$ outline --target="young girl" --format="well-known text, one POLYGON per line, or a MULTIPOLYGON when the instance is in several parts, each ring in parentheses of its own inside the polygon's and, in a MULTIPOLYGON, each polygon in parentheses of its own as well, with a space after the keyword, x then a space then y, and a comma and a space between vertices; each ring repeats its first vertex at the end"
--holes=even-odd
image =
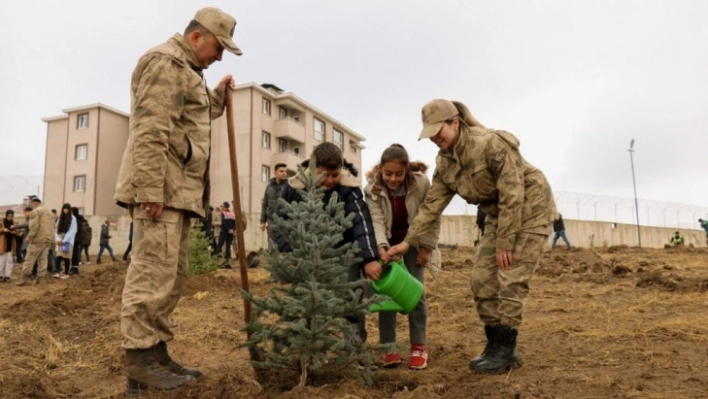
MULTIPOLYGON (((367 175, 368 183, 364 190, 367 204, 371 214, 380 257, 385 262, 390 260, 387 252, 390 246, 400 244, 406 236, 409 225, 417 213, 430 187, 430 182, 425 173, 428 167, 421 163, 409 162, 408 154, 404 147, 394 143, 383 152, 380 162, 367 175)), ((428 356, 426 346, 427 305, 424 296, 409 316, 411 352, 408 364, 410 369, 423 369, 427 367, 428 356)), ((420 241, 418 248, 411 247, 403 256, 405 264, 410 274, 423 283, 423 270, 429 262, 431 251, 436 251, 440 225, 439 221, 420 241)), ((380 312, 379 317, 380 344, 396 343, 396 312, 380 312)), ((390 352, 384 356, 384 367, 392 367, 401 363, 401 354, 390 352)))
POLYGON ((476 371, 486 373, 502 372, 521 364, 516 349, 516 337, 522 321, 524 303, 529 290, 529 283, 550 234, 550 227, 557 212, 550 186, 543 173, 525 160, 519 150, 519 140, 510 133, 486 128, 475 119, 464 104, 436 98, 422 108, 423 129, 418 139, 428 138, 439 147, 436 169, 431 187, 404 241, 388 251, 389 256, 401 256, 412 246, 419 245, 424 237, 432 231, 443 211, 455 195, 459 195, 469 203, 479 205, 486 214, 485 231, 475 253, 471 285, 478 313, 485 326, 487 344, 482 355, 470 361, 470 367, 476 371))
POLYGON ((72 258, 72 254, 75 236, 78 228, 76 219, 72 213, 70 204, 66 203, 62 205, 60 216, 57 219, 55 226, 56 258, 55 272, 53 276, 55 278, 67 279, 69 276, 70 263, 72 258), (61 264, 64 263, 64 269, 62 272, 61 264))

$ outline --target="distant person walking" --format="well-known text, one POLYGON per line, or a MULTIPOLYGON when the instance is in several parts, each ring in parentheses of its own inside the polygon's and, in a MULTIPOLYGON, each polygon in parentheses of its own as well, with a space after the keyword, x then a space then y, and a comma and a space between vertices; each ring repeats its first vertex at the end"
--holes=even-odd
POLYGON ((706 234, 706 243, 708 246, 708 220, 704 220, 699 218, 698 221, 700 224, 701 228, 702 228, 705 230, 706 234))
POLYGON ((568 249, 572 249, 566 234, 564 223, 563 219, 561 214, 559 213, 557 219, 553 222, 554 237, 552 243, 552 249, 554 249, 559 238, 562 238, 566 245, 568 249))
POLYGON ((125 251, 123 257, 122 256, 123 261, 127 261, 130 255, 131 249, 132 249, 133 233, 134 225, 132 220, 129 226, 129 241, 128 246, 125 251))
POLYGON ((97 257, 97 264, 102 264, 102 255, 105 249, 110 254, 111 261, 115 262, 115 258, 112 247, 110 245, 110 240, 112 237, 110 234, 110 223, 107 219, 101 227, 100 240, 100 246, 99 251, 97 257))

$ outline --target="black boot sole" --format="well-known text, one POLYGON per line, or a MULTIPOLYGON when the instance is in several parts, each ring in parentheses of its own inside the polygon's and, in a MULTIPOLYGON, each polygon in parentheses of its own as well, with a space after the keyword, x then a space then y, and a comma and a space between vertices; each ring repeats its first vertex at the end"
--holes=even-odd
POLYGON ((501 368, 495 369, 486 370, 478 368, 477 366, 469 365, 471 370, 478 373, 483 374, 499 374, 506 373, 514 369, 518 368, 522 366, 522 362, 519 361, 514 363, 510 363, 501 368))
MULTIPOLYGON (((125 397, 133 397, 140 396, 144 394, 149 390, 149 386, 141 383, 129 377, 128 378, 125 393, 125 397)), ((178 387, 164 389, 158 388, 153 388, 153 389, 165 392, 170 392, 180 388, 188 384, 189 382, 196 381, 197 380, 193 378, 186 384, 178 387)))

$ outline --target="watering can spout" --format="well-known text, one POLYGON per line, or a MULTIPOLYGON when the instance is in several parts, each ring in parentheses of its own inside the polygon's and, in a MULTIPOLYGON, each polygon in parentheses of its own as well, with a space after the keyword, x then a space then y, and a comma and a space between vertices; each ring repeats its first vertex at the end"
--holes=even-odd
POLYGON ((401 312, 405 309, 394 301, 385 301, 380 303, 372 305, 369 309, 370 313, 379 312, 401 312))

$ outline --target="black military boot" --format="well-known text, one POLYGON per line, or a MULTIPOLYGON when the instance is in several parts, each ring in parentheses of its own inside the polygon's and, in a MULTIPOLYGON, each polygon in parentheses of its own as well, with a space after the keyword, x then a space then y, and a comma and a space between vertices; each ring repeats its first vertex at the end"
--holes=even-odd
POLYGON ((497 326, 485 325, 484 328, 485 334, 487 339, 487 343, 482 353, 478 356, 472 359, 469 363, 469 367, 473 369, 476 365, 487 359, 488 356, 495 350, 496 342, 497 326))
POLYGON ((126 350, 126 370, 128 377, 127 383, 126 396, 135 396, 143 394, 148 388, 152 388, 162 390, 170 390, 178 388, 194 380, 193 376, 180 376, 173 373, 162 367, 157 361, 154 354, 153 347, 148 349, 126 350))
POLYGON ((496 344, 489 353, 485 360, 471 367, 478 372, 492 374, 506 372, 521 365, 521 361, 516 351, 516 341, 518 330, 500 324, 497 328, 497 333, 495 338, 496 344))
POLYGON ((175 374, 181 376, 191 376, 196 379, 202 378, 202 374, 200 370, 193 368, 188 368, 183 366, 172 360, 168 353, 166 341, 161 341, 154 347, 153 347, 155 358, 162 367, 175 374))

